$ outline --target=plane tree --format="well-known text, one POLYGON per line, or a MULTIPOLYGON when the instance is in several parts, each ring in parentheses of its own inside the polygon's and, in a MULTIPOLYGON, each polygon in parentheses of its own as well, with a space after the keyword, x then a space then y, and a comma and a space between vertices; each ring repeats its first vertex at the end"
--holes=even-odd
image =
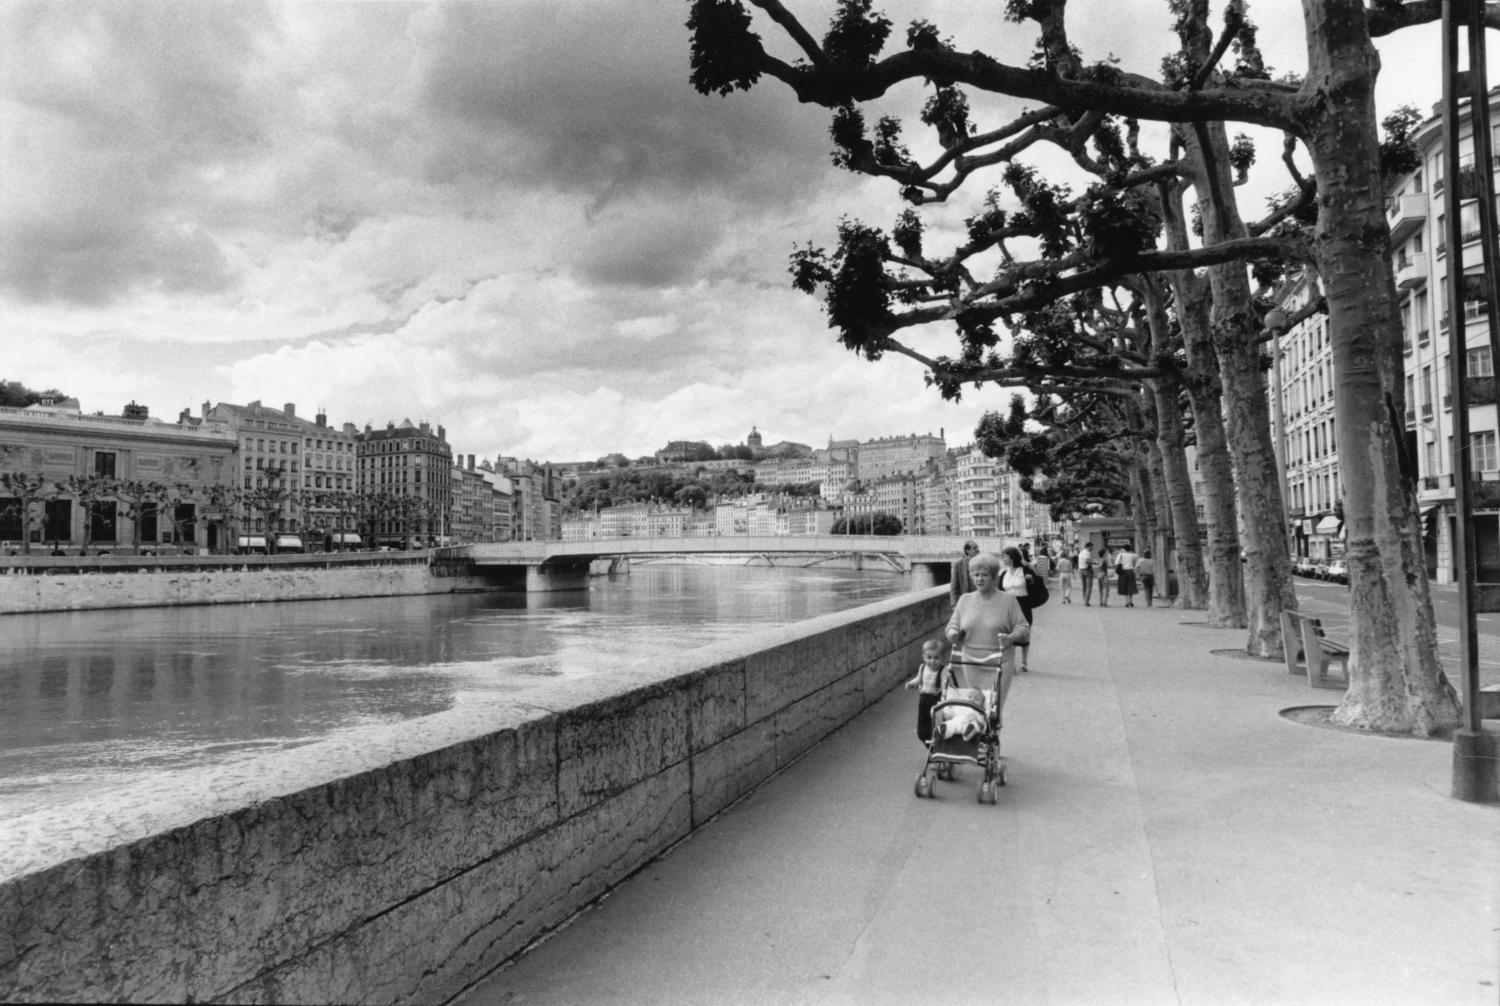
POLYGON ((116 527, 117 513, 116 501, 121 480, 98 473, 91 473, 87 475, 69 475, 64 479, 54 482, 54 498, 58 496, 69 497, 77 501, 82 512, 83 542, 82 550, 86 551, 93 542, 96 523, 113 533, 116 527))
POLYGON ((131 521, 131 546, 138 553, 142 545, 142 526, 146 517, 151 516, 158 518, 175 497, 174 487, 155 480, 125 479, 117 482, 114 495, 121 508, 121 514, 131 521))
MULTIPOLYGON (((983 160, 982 145, 1003 143, 1026 125, 983 134, 971 129, 956 97, 964 88, 1045 103, 1034 123, 1095 112, 1174 124, 1174 135, 1200 167, 1194 185, 1219 188, 1222 151, 1202 127, 1227 120, 1267 127, 1293 137, 1311 159, 1318 209, 1311 253, 1326 295, 1336 386, 1337 443, 1344 481, 1350 576, 1351 685, 1334 716, 1343 725, 1426 734, 1458 723, 1457 695, 1441 671, 1415 499, 1399 463, 1403 398, 1400 321, 1389 264, 1374 94, 1379 61, 1372 38, 1439 18, 1439 4, 1371 0, 1303 0, 1308 73, 1301 81, 1270 81, 1254 57, 1228 70, 1220 64, 1227 52, 1247 49, 1246 3, 1230 2, 1222 33, 1210 30, 1208 0, 1166 0, 1185 44, 1174 65, 1159 77, 1071 57, 1066 0, 1008 0, 1007 18, 1039 29, 1038 53, 1027 66, 1007 64, 979 50, 962 50, 925 21, 910 26, 904 49, 882 56, 892 25, 865 0, 841 0, 829 30, 819 42, 780 0, 694 0, 691 6, 692 84, 702 93, 728 94, 770 78, 788 87, 798 100, 833 109, 833 134, 848 166, 895 178, 907 200, 947 198, 983 160), (945 149, 937 164, 918 166, 900 146, 899 123, 883 118, 867 141, 860 107, 909 82, 933 88, 934 100, 923 113, 945 149), (798 55, 788 60, 770 52, 755 29, 769 24, 798 55), (1205 49, 1187 40, 1212 39, 1205 49)), ((1005 307, 977 302, 978 289, 998 300, 1095 282, 1099 270, 1075 266, 1068 276, 1049 268, 1040 282, 1015 269, 992 287, 973 281, 966 297, 894 312, 891 305, 902 289, 883 282, 873 235, 851 248, 865 262, 848 284, 829 286, 830 312, 845 311, 839 337, 848 347, 873 358, 897 347, 898 321, 951 322, 982 351, 1005 307)), ((1212 205, 1204 215, 1205 244, 1187 251, 1140 252, 1115 275, 1206 267, 1244 257, 1248 249, 1231 212, 1212 205)), ((1258 339, 1238 289, 1211 275, 1214 294, 1224 298, 1209 322, 1227 327, 1214 341, 1258 339)), ((1461 12, 1500 25, 1492 5, 1463 5, 1461 12)), ((952 287, 971 279, 954 270, 952 287)))
MULTIPOLYGON (((1059 115, 1051 123, 1032 122, 1024 138, 1006 144, 1005 158, 1042 140, 1063 148, 1095 181, 1079 194, 1011 158, 1003 169, 1004 181, 1020 210, 1006 213, 997 189, 986 194, 980 212, 966 220, 968 241, 946 257, 926 253, 921 219, 910 208, 902 213, 889 237, 879 230, 845 220, 835 252, 799 248, 793 255, 794 283, 805 291, 823 290, 829 319, 849 347, 874 359, 889 351, 919 360, 945 396, 957 397, 964 384, 1032 384, 1039 377, 1090 380, 1109 377, 1163 399, 1145 411, 1168 424, 1157 430, 1157 443, 1174 478, 1162 482, 1179 496, 1166 508, 1180 537, 1178 556, 1185 604, 1207 608, 1211 625, 1251 628, 1246 647, 1259 654, 1279 653, 1279 609, 1296 606, 1288 576, 1259 578, 1255 595, 1258 618, 1248 619, 1230 449, 1237 444, 1224 430, 1223 387, 1216 365, 1211 292, 1207 283, 1188 267, 1298 255, 1305 245, 1287 233, 1222 241, 1212 248, 1195 250, 1172 235, 1164 251, 1155 248, 1158 232, 1182 216, 1177 163, 1154 164, 1138 151, 1135 127, 1096 114, 1059 115), (1139 345, 1089 335, 1087 319, 1104 287, 1131 289, 1138 310, 1154 298, 1163 314, 1173 303, 1152 277, 1157 269, 1175 278, 1173 290, 1196 293, 1176 322, 1201 349, 1181 360, 1180 339, 1169 326, 1139 345), (1190 392, 1201 462, 1218 477, 1206 482, 1211 543, 1207 584, 1180 429, 1180 412, 1169 403, 1184 388, 1190 392), (961 345, 958 357, 922 354, 892 333, 949 319, 956 321, 961 345), (878 332, 870 339, 869 290, 890 290, 878 332), (1000 263, 984 283, 975 278, 975 256, 998 250, 1000 263), (1017 259, 1009 245, 1019 238, 1041 252, 1034 260, 1017 259), (1007 357, 993 324, 998 317, 1014 334, 1007 357)), ((1282 508, 1275 481, 1261 478, 1240 487, 1256 512, 1270 515, 1252 528, 1281 548, 1280 565, 1287 566, 1282 508)), ((1261 458, 1272 457, 1261 374, 1252 368, 1235 383, 1242 413, 1256 414, 1255 387, 1260 385, 1259 424, 1241 423, 1242 437, 1261 458)), ((835 130, 835 139, 858 148, 858 135, 835 130)), ((1268 221, 1283 219, 1291 210, 1279 206, 1268 221)))
POLYGON ((23 554, 31 555, 31 531, 38 521, 38 505, 51 498, 57 489, 41 472, 5 471, 0 473, 0 492, 7 498, 0 502, 0 518, 15 521, 20 530, 21 549, 23 554))

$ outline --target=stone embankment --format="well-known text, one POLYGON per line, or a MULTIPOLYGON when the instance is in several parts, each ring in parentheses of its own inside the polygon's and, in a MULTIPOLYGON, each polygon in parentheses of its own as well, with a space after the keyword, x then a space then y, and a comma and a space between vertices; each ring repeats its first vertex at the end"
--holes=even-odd
POLYGON ((902 681, 918 663, 920 642, 940 630, 948 609, 946 591, 928 590, 689 652, 666 662, 625 668, 557 686, 489 721, 484 733, 371 765, 357 772, 105 848, 72 850, 64 861, 32 865, 0 883, 0 1001, 444 1002, 452 998, 804 753, 902 681))
POLYGON ((500 584, 475 572, 472 564, 460 560, 430 561, 427 553, 340 554, 237 557, 128 556, 0 558, 0 614, 12 614, 99 609, 398 596, 492 589, 500 584))

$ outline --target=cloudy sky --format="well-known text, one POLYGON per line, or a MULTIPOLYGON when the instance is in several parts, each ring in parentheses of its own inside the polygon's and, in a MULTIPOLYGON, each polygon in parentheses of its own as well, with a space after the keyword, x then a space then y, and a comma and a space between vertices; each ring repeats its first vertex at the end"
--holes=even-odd
MULTIPOLYGON (((116 413, 132 399, 167 420, 206 401, 296 403, 299 414, 364 425, 409 419, 444 424, 455 452, 565 460, 650 453, 672 438, 738 444, 755 424, 767 443, 944 431, 951 446, 968 442, 978 416, 1009 398, 995 389, 946 405, 903 358, 871 364, 838 347, 815 300, 789 289, 786 261, 794 243, 831 244, 841 215, 887 227, 899 208, 891 188, 832 168, 825 112, 799 105, 774 83, 728 98, 703 98, 689 87, 684 0, 506 0, 438 3, 6 2, 0 21, 0 377, 76 395, 86 411, 116 413)), ((1076 0, 1076 39, 1088 58, 1116 54, 1128 68, 1152 74, 1169 42, 1164 0, 1076 0)), ((881 7, 899 27, 925 16, 964 47, 1023 62, 1032 38, 998 17, 999 4, 890 0, 881 7)), ((1438 34, 1428 28, 1384 48, 1382 107, 1439 100, 1438 34)), ((1299 0, 1258 0, 1252 8, 1275 71, 1303 71, 1299 0)), ((833 0, 788 3, 820 37, 833 0)), ((882 107, 909 116, 926 96, 913 86, 882 107)), ((940 229, 973 210, 963 202, 933 215, 940 229)), ((931 332, 925 349, 951 351, 947 332, 931 332)), ((1262 145, 1267 169, 1278 148, 1262 145)))

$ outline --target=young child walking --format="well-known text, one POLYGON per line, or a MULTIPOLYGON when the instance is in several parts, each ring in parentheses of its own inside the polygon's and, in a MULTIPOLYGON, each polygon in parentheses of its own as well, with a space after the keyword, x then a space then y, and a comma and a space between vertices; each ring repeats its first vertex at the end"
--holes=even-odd
POLYGON ((947 664, 947 648, 941 640, 931 639, 924 642, 922 649, 922 662, 915 676, 904 685, 908 689, 919 690, 917 734, 924 746, 932 740, 932 709, 940 699, 949 670, 947 664))

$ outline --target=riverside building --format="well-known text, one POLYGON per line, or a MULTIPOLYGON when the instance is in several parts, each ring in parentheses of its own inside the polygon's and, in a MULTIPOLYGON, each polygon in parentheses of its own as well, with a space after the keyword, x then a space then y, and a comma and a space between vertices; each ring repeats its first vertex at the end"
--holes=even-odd
POLYGON ((441 425, 434 429, 425 421, 415 427, 408 418, 399 427, 391 421, 384 430, 375 430, 369 424, 357 438, 357 486, 362 497, 384 503, 370 518, 376 544, 393 547, 445 545, 451 536, 450 524, 453 501, 452 454, 441 425))
POLYGON ((225 422, 169 423, 151 418, 146 407, 130 403, 120 415, 84 414, 77 399, 45 400, 24 409, 0 408, 0 470, 36 487, 37 494, 26 496, 0 489, 0 536, 8 550, 24 551, 55 542, 57 546, 100 549, 221 548, 223 532, 221 515, 210 512, 215 489, 233 481, 238 442, 225 422), (97 494, 97 488, 110 485, 132 491, 97 494))

